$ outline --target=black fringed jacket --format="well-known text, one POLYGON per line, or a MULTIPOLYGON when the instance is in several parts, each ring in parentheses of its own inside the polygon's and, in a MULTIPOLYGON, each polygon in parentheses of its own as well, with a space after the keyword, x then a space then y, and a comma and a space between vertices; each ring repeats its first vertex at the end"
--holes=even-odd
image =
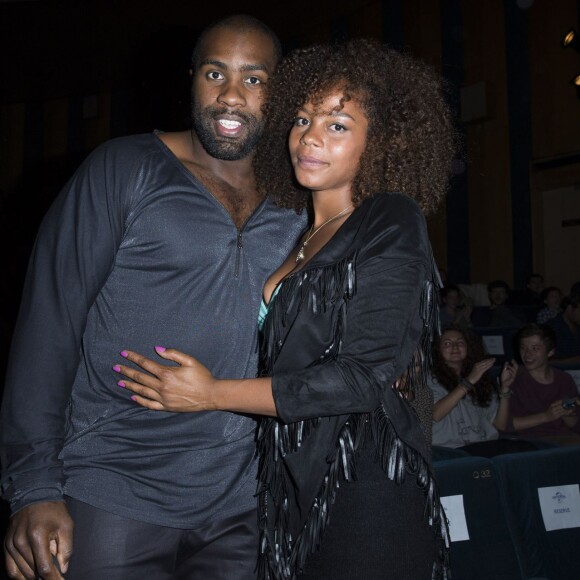
MULTIPOLYGON (((259 502, 261 535, 259 577, 274 580, 292 578, 321 539, 337 489, 338 480, 351 480, 354 456, 363 428, 369 427, 387 476, 399 482, 411 471, 425 491, 429 521, 447 544, 446 528, 429 463, 429 454, 416 413, 391 385, 408 369, 413 389, 427 388, 424 382, 425 372, 417 372, 411 361, 417 352, 426 370, 432 336, 438 322, 434 280, 437 276, 423 215, 417 204, 405 194, 385 193, 366 201, 352 213, 336 234, 304 268, 285 279, 270 306, 262 332, 262 374, 272 376, 273 392, 279 419, 262 419, 258 435, 259 467, 259 502)), ((441 548, 441 561, 434 566, 434 578, 446 575, 446 547, 441 548)))

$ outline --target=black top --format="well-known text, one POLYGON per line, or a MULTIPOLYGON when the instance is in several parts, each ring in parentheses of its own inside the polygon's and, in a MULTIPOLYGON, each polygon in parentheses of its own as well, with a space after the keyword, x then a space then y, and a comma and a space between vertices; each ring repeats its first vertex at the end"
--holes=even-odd
MULTIPOLYGON (((273 393, 279 419, 263 419, 259 432, 260 472, 260 519, 262 532, 260 578, 290 578, 301 568, 308 554, 314 549, 327 523, 339 480, 351 480, 355 450, 365 428, 369 427, 387 476, 399 482, 411 473, 425 492, 428 516, 436 533, 446 538, 446 527, 429 464, 429 453, 417 415, 400 393, 391 386, 408 367, 413 389, 424 389, 432 335, 438 325, 435 283, 436 271, 422 213, 416 203, 404 194, 390 193, 375 196, 353 212, 326 246, 301 270, 288 277, 273 300, 263 327, 262 372, 273 376, 273 393), (424 364, 420 373, 411 362, 416 352, 424 364)), ((434 565, 438 572, 445 568, 446 552, 442 547, 441 560, 434 565)))
POLYGON ((122 516, 166 526, 190 528, 214 518, 240 513, 255 505, 255 420, 233 413, 173 413, 148 411, 129 399, 131 393, 118 387, 112 365, 123 360, 118 353, 125 347, 155 357, 154 345, 173 347, 194 355, 218 377, 254 377, 257 370, 257 317, 263 284, 291 250, 305 222, 292 211, 277 209, 269 199, 260 205, 239 232, 223 205, 193 177, 157 136, 150 134, 114 140, 98 148, 79 169, 49 211, 41 227, 31 261, 9 365, 2 416, 3 490, 14 511, 36 501, 62 499, 62 493, 122 516))

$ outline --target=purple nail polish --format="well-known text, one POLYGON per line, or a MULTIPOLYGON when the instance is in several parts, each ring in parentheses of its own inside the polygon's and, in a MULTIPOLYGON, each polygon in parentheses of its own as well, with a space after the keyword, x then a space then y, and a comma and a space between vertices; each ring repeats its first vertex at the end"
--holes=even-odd
POLYGON ((124 382, 122 381, 120 381, 117 383, 119 387, 125 388, 126 386, 124 382))
POLYGON ((122 357, 127 358, 128 354, 128 351, 124 350, 120 352, 121 356, 124 356, 122 357))
POLYGON ((120 366, 119 365, 115 365, 111 368, 116 372, 120 372, 121 370, 120 366))
POLYGON ((158 353, 162 353, 166 351, 166 348, 161 346, 155 346, 155 349, 158 353))

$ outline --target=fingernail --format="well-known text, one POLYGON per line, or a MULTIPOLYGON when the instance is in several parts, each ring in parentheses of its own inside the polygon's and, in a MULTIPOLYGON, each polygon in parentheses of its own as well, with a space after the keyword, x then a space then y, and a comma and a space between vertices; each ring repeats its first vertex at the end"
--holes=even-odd
POLYGON ((120 366, 119 365, 115 365, 111 368, 116 372, 120 372, 121 370, 120 366))
POLYGON ((155 346, 155 348, 156 352, 161 353, 165 352, 166 350, 166 348, 161 346, 155 346))
POLYGON ((128 354, 128 351, 124 350, 120 352, 121 356, 124 356, 122 357, 127 358, 128 354))
POLYGON ((130 399, 134 401, 136 401, 137 397, 135 396, 131 396, 130 399))
POLYGON ((117 383, 119 387, 125 388, 126 386, 124 382, 122 381, 120 381, 117 383))

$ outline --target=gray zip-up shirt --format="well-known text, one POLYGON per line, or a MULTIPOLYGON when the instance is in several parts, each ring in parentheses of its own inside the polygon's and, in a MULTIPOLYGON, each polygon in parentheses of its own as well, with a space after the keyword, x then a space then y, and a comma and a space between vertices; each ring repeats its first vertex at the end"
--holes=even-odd
POLYGON ((115 139, 98 148, 76 172, 43 221, 31 260, 9 363, 2 414, 2 490, 15 511, 33 502, 61 499, 64 494, 122 516, 166 526, 188 528, 216 518, 240 513, 255 505, 254 419, 227 412, 183 413, 151 412, 130 401, 130 393, 118 387, 113 365, 123 360, 118 353, 125 347, 155 358, 154 345, 176 348, 196 357, 219 378, 255 377, 257 366, 257 319, 263 284, 289 253, 304 226, 304 219, 265 200, 239 231, 223 206, 192 176, 155 134, 115 139))

